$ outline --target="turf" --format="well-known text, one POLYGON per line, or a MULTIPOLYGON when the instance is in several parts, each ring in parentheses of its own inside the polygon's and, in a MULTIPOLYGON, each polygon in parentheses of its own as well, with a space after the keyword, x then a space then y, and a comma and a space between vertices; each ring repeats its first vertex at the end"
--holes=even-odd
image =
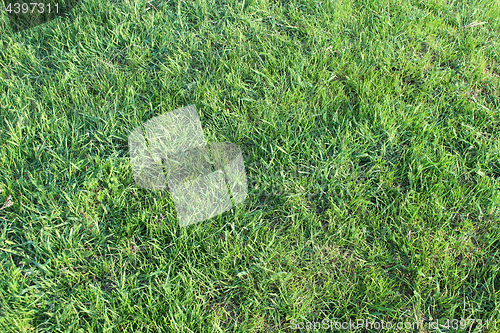
MULTIPOLYGON (((410 331, 429 332, 428 322, 440 322, 442 331, 493 332, 500 330, 500 79, 500 2, 496 0, 338 0, 276 0, 110 1, 81 0, 68 16, 13 34, 6 15, 0 15, 0 328, 1 332, 164 332, 289 332, 325 320, 344 322, 359 320, 426 323, 410 331), (170 192, 140 189, 134 182, 128 154, 128 133, 150 118, 189 104, 196 104, 208 142, 235 142, 243 151, 250 195, 243 203, 222 215, 186 228, 179 227, 170 192), (463 330, 445 326, 459 319, 469 320, 463 330), (477 320, 490 321, 487 328, 477 320)), ((357 332, 374 331, 365 327, 357 332)))

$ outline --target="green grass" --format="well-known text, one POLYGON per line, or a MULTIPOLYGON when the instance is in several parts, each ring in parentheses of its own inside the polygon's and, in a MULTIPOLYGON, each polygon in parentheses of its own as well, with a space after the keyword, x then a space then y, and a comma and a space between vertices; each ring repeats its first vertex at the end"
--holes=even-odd
POLYGON ((292 322, 365 320, 403 322, 455 319, 498 320, 500 329, 500 54, 500 2, 496 0, 354 0, 260 0, 126 1, 82 0, 68 16, 14 35, 4 14, 0 18, 0 208, 10 195, 13 205, 0 210, 0 332, 102 332, 106 331, 237 332, 293 331, 292 322), (243 150, 250 195, 243 203, 216 218, 180 229, 170 193, 140 189, 134 184, 127 146, 129 132, 150 118, 192 103, 196 104, 208 142, 233 142, 243 150))

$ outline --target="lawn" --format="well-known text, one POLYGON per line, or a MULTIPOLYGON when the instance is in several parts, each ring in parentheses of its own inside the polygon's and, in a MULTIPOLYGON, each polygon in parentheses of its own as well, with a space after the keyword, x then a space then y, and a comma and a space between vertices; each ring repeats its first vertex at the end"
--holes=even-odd
POLYGON ((294 332, 299 328, 319 328, 324 331, 371 332, 376 329, 365 325, 343 329, 333 325, 358 321, 423 324, 410 329, 390 328, 383 332, 437 332, 431 324, 440 324, 440 332, 500 332, 500 0, 239 0, 151 0, 81 0, 68 15, 20 32, 13 32, 6 15, 0 14, 0 294, 0 332, 294 332), (243 151, 249 194, 244 202, 214 218, 181 229, 169 191, 142 189, 135 184, 128 152, 128 133, 149 119, 189 104, 196 104, 207 142, 232 142, 243 151))

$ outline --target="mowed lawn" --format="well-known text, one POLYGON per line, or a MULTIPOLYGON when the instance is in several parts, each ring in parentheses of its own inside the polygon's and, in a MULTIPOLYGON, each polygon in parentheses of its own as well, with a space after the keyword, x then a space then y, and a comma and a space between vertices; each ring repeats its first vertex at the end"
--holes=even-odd
POLYGON ((319 331, 374 332, 369 326, 337 330, 332 324, 353 321, 425 323, 407 330, 392 328, 383 332, 431 332, 428 322, 440 323, 442 332, 493 332, 500 331, 500 2, 496 0, 293 0, 152 0, 82 0, 67 17, 18 33, 12 33, 4 12, 0 18, 0 332, 291 332, 323 323, 319 331), (134 182, 128 154, 128 133, 148 119, 189 104, 196 104, 208 142, 235 142, 243 151, 249 190, 248 198, 232 210, 206 221, 181 229, 169 191, 142 190, 134 182), (467 320, 467 326, 454 331, 451 320, 467 320))

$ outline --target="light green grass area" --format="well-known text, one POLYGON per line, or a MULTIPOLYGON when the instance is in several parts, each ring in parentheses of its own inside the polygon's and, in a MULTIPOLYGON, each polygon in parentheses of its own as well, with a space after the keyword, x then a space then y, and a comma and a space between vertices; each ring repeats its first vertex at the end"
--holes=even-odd
MULTIPOLYGON (((191 1, 81 0, 68 16, 17 34, 11 33, 5 14, 0 18, 0 209, 8 197, 13 202, 0 210, 0 332, 294 332, 299 323, 358 320, 406 322, 464 319, 498 320, 497 329, 476 323, 459 332, 500 332, 500 0, 322 0, 195 0, 191 1), (169 191, 141 190, 134 182, 128 151, 128 133, 148 119, 191 103, 197 106, 207 141, 236 143, 243 152, 250 194, 245 202, 215 218, 181 229, 169 191)), ((431 332, 424 326, 411 332, 431 332)))

